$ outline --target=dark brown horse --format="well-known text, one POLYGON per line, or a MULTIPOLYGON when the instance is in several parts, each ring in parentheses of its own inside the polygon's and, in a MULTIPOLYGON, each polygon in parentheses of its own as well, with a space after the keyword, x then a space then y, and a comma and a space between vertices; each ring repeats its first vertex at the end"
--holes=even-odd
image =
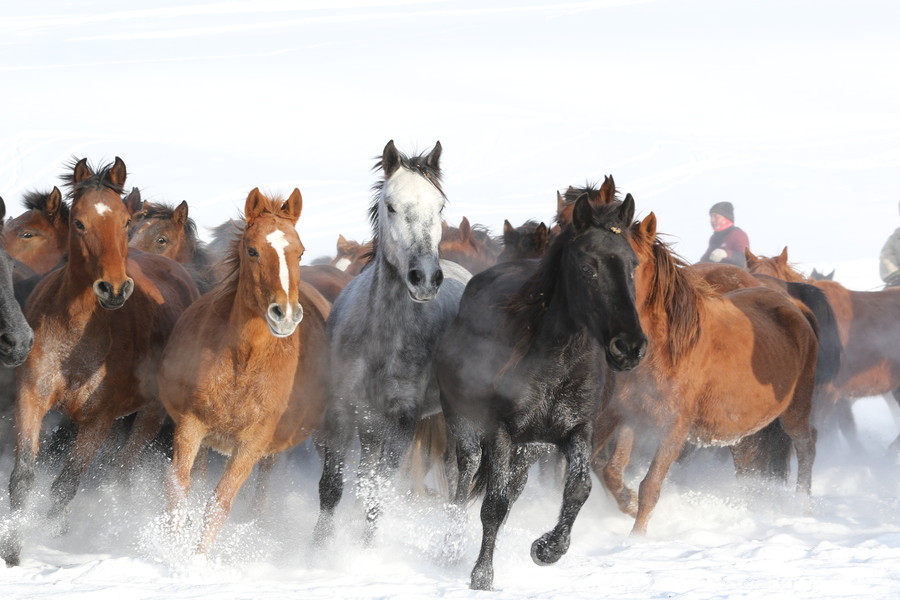
MULTIPOLYGON (((818 390, 816 401, 816 423, 826 425, 835 416, 842 434, 856 449, 860 446, 851 407, 855 399, 891 393, 896 401, 900 402, 900 347, 897 341, 900 337, 900 288, 888 288, 878 291, 853 291, 834 281, 811 281, 812 285, 823 291, 834 311, 840 337, 844 350, 844 359, 834 381, 818 390)), ((809 281, 789 263, 786 247, 779 256, 772 258, 754 255, 749 249, 746 253, 748 269, 753 273, 767 274, 790 281, 809 281)), ((892 447, 900 446, 900 436, 892 447)))
POLYGON ((193 278, 201 294, 210 290, 216 282, 211 260, 204 244, 199 238, 194 220, 189 217, 189 210, 187 202, 183 201, 176 207, 162 203, 144 201, 133 215, 131 228, 128 233, 130 246, 143 251, 166 256, 184 265, 193 278))
POLYGON ((509 221, 505 219, 503 231, 503 249, 498 257, 496 262, 505 262, 513 260, 539 258, 544 254, 549 244, 549 230, 543 222, 539 223, 533 220, 527 221, 519 227, 513 227, 509 221))
POLYGON ((598 206, 610 204, 616 200, 616 190, 614 178, 610 175, 604 177, 604 181, 599 188, 589 183, 582 187, 569 186, 564 194, 557 193, 557 208, 554 226, 551 230, 551 239, 557 235, 560 229, 569 225, 572 220, 572 214, 576 201, 582 197, 586 197, 592 206, 598 206))
POLYGON ((631 242, 640 261, 635 282, 641 325, 650 340, 647 356, 633 372, 617 374, 615 390, 606 400, 596 421, 595 448, 599 453, 613 436, 616 445, 600 475, 623 511, 636 517, 632 533, 644 533, 668 470, 688 440, 701 444, 730 446, 778 418, 794 444, 798 459, 797 490, 809 494, 815 449, 814 434, 809 422, 815 378, 818 343, 814 317, 791 302, 784 294, 759 286, 723 294, 715 293, 656 237, 656 216, 652 213, 631 229, 631 242), (659 446, 637 495, 625 486, 623 474, 630 457, 635 432, 648 427, 661 431, 659 446))
POLYGON ((3 229, 3 244, 10 256, 26 265, 38 274, 44 274, 60 264, 66 257, 68 246, 69 216, 69 207, 63 200, 59 189, 55 186, 49 193, 30 192, 25 195, 24 200, 26 211, 6 223, 3 229))
POLYGON ((230 456, 221 479, 206 506, 198 552, 206 554, 226 519, 235 496, 258 461, 266 472, 270 471, 276 454, 299 443, 313 433, 325 408, 327 347, 324 316, 310 299, 307 288, 301 284, 299 262, 304 249, 295 228, 302 206, 301 193, 296 189, 286 201, 269 198, 254 189, 245 201, 246 224, 228 259, 233 269, 224 281, 184 312, 166 348, 159 373, 160 393, 167 410, 176 423, 172 469, 166 485, 172 516, 188 494, 191 468, 202 444, 230 456))
POLYGON ((344 271, 353 276, 358 275, 368 262, 373 255, 373 244, 371 240, 367 242, 362 243, 352 240, 347 240, 343 235, 339 235, 336 245, 336 254, 331 264, 337 268, 344 271))
POLYGON ((39 451, 41 423, 50 409, 59 408, 77 424, 78 431, 74 446, 52 488, 52 515, 59 515, 76 493, 81 478, 118 417, 138 412, 121 460, 127 466, 160 427, 166 414, 157 396, 156 373, 159 356, 175 322, 185 307, 199 296, 195 284, 181 265, 165 257, 128 250, 127 233, 130 215, 120 197, 126 176, 126 165, 117 157, 113 163, 95 171, 82 158, 66 176, 71 200, 68 262, 42 279, 30 296, 24 312, 35 331, 35 346, 17 373, 16 458, 10 481, 10 500, 13 516, 9 536, 3 542, 2 555, 8 565, 19 564, 23 510, 35 477, 35 460, 39 451))
POLYGON ((502 249, 501 245, 492 238, 488 229, 478 225, 472 226, 467 217, 463 217, 458 227, 449 226, 446 222, 442 222, 442 236, 439 246, 439 254, 440 258, 455 262, 463 267, 473 274, 480 272, 495 264, 502 249))

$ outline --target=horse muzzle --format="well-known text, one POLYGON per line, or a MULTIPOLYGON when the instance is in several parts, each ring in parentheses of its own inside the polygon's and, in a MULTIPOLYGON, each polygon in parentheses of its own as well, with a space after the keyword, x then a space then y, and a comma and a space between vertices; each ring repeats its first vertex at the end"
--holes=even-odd
POLYGON ((433 300, 437 295, 444 278, 442 269, 439 267, 429 273, 420 268, 411 268, 408 272, 406 281, 410 297, 413 301, 422 303, 433 300))
POLYGON ((302 320, 304 315, 303 307, 299 303, 283 306, 278 303, 273 303, 269 305, 266 314, 266 321, 272 334, 276 337, 287 337, 293 334, 296 328, 302 320))
POLYGON ((617 371, 628 371, 637 367, 646 354, 647 346, 647 337, 642 334, 638 336, 626 336, 622 335, 616 336, 611 340, 606 349, 607 362, 611 368, 617 371))
POLYGON ((126 301, 134 291, 134 281, 130 278, 126 278, 124 282, 117 288, 112 283, 102 280, 96 280, 93 285, 93 290, 101 306, 105 309, 114 310, 122 307, 126 301))
POLYGON ((33 346, 34 340, 34 334, 29 326, 18 332, 7 331, 0 334, 0 364, 10 368, 16 367, 24 362, 33 346))

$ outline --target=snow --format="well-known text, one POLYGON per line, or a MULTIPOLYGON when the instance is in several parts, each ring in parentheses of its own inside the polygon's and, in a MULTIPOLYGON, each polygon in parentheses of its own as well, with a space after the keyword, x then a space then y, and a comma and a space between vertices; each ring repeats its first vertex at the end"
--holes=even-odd
MULTIPOLYGON (((900 174, 900 81, 896 76, 900 4, 883 1, 836 2, 583 0, 559 3, 524 1, 337 0, 330 2, 167 0, 138 6, 101 0, 78 2, 39 1, 4 4, 0 11, 3 128, 0 132, 0 191, 13 215, 25 190, 50 188, 72 155, 100 163, 121 156, 146 199, 176 203, 186 199, 202 233, 238 213, 252 187, 286 194, 298 186, 305 198, 299 228, 309 259, 332 253, 338 234, 362 241, 370 236, 366 214, 376 157, 390 138, 405 152, 424 151, 441 140, 448 222, 469 218, 500 233, 503 220, 553 219, 557 191, 613 174, 620 190, 635 195, 639 217, 653 211, 684 257, 699 258, 710 234, 706 210, 717 201, 730 200, 756 254, 775 255, 788 245, 791 260, 806 269, 832 270, 851 289, 878 288, 877 258, 882 242, 898 225, 900 174)), ((571 549, 556 566, 538 567, 529 559, 530 542, 554 524, 561 494, 554 481, 536 472, 502 530, 495 560, 495 598, 900 598, 900 520, 897 465, 885 452, 900 426, 883 398, 870 398, 855 404, 866 450, 853 455, 839 438, 822 436, 808 502, 782 486, 736 481, 729 461, 713 451, 672 469, 645 538, 629 537, 631 522, 597 483, 576 524, 571 549)), ((248 483, 206 564, 189 554, 208 484, 196 484, 193 527, 174 537, 161 527, 163 465, 150 463, 127 486, 95 468, 72 504, 67 531, 55 536, 42 517, 47 497, 38 496, 20 567, 0 570, 0 597, 12 599, 147 598, 484 598, 466 587, 481 537, 477 504, 469 509, 462 557, 447 562, 440 551, 449 520, 436 498, 402 498, 388 509, 374 548, 359 547, 362 517, 349 485, 339 513, 343 523, 332 548, 311 548, 320 464, 306 447, 280 462, 268 505, 259 519, 249 520, 251 487, 248 483)), ((39 470, 37 489, 46 494, 54 471, 39 470)), ((0 528, 8 525, 8 496, 0 492, 0 528)), ((10 449, 4 444, 0 478, 11 471, 10 449)))

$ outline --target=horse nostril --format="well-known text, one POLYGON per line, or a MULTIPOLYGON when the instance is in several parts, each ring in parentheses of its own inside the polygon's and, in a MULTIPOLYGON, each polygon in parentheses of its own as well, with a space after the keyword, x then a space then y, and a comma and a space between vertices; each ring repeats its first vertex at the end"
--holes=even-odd
POLYGON ((109 282, 103 281, 97 281, 94 285, 94 290, 96 295, 100 297, 108 298, 113 295, 113 290, 112 286, 109 282))
POLYGON ((280 306, 280 305, 272 303, 270 306, 268 311, 271 318, 275 321, 282 321, 284 318, 284 312, 280 306))
POLYGON ((409 283, 415 286, 420 286, 424 282, 425 278, 423 271, 419 269, 410 269, 407 275, 409 283))
POLYGON ((624 340, 620 337, 615 337, 610 344, 610 353, 614 356, 618 358, 626 355, 628 349, 627 345, 624 340))
POLYGON ((440 286, 444 278, 442 270, 438 269, 434 274, 432 278, 432 282, 435 287, 440 286))
POLYGON ((16 343, 15 339, 7 333, 2 333, 4 334, 0 334, 0 349, 8 350, 14 347, 16 343))

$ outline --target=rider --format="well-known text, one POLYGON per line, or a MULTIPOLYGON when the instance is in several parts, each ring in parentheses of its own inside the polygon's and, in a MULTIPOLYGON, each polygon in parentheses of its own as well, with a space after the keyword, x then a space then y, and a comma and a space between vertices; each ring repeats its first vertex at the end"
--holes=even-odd
POLYGON ((730 202, 725 201, 714 204, 710 209, 710 223, 714 231, 709 241, 709 245, 699 262, 709 262, 733 264, 742 267, 746 266, 745 250, 749 245, 748 235, 741 229, 734 225, 734 208, 730 202))

